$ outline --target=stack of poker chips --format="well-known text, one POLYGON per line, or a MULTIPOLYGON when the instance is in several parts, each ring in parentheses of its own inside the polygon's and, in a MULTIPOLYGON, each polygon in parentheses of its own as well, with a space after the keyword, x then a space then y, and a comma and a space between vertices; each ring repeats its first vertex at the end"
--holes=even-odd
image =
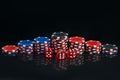
POLYGON ((18 42, 19 49, 20 53, 27 54, 32 54, 33 52, 33 50, 34 42, 30 40, 22 40, 18 42))
POLYGON ((101 45, 102 47, 101 42, 94 40, 90 40, 85 42, 86 48, 86 52, 90 53, 90 54, 94 53, 98 53, 99 54, 101 50, 101 45))
POLYGON ((83 53, 85 49, 84 50, 85 39, 82 37, 77 36, 73 37, 70 37, 69 40, 69 48, 71 49, 75 49, 77 52, 77 54, 83 54, 83 53))
POLYGON ((3 46, 2 49, 2 53, 4 53, 4 55, 9 55, 14 56, 19 53, 18 52, 19 47, 15 45, 5 45, 7 46, 3 46))
POLYGON ((102 53, 106 55, 116 55, 118 52, 118 47, 114 44, 106 44, 102 45, 102 53))
POLYGON ((38 54, 42 53, 46 53, 44 52, 48 53, 49 52, 50 44, 50 39, 47 37, 36 37, 38 38, 34 38, 35 46, 34 48, 35 50, 38 54))
POLYGON ((68 48, 68 33, 62 32, 54 32, 51 37, 52 41, 51 40, 52 48, 53 49, 55 53, 59 50, 64 50, 65 52, 68 48))

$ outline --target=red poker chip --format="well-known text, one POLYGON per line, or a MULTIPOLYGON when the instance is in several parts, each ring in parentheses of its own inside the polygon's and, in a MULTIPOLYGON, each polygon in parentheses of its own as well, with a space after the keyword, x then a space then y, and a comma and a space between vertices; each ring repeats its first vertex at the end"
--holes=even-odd
POLYGON ((14 52, 18 51, 19 47, 15 45, 7 45, 3 47, 2 46, 2 50, 6 52, 14 52))
POLYGON ((71 37, 69 38, 69 42, 76 43, 84 43, 85 41, 86 40, 82 37, 74 36, 76 37, 71 37))
POLYGON ((77 54, 83 54, 85 50, 83 49, 73 49, 75 50, 77 54))
POLYGON ((101 46, 101 42, 100 42, 96 40, 90 40, 85 42, 86 46, 95 47, 100 47, 101 46))
POLYGON ((85 44, 81 43, 70 43, 70 45, 76 45, 83 46, 85 44))

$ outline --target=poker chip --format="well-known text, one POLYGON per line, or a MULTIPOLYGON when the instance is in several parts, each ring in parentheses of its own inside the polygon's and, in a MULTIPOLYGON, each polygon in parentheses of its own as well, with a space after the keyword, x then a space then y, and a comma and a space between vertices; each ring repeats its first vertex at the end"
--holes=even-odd
POLYGON ((15 45, 7 45, 2 47, 2 52, 5 54, 12 55, 16 55, 18 52, 19 47, 15 45))
POLYGON ((84 43, 85 41, 86 40, 82 37, 76 36, 75 37, 71 37, 69 38, 69 42, 78 43, 84 43))
POLYGON ((18 45, 21 46, 25 46, 23 47, 29 46, 33 46, 33 44, 34 42, 30 40, 22 40, 20 41, 19 41, 18 45))
POLYGON ((59 40, 60 38, 63 39, 67 39, 68 37, 68 33, 62 32, 54 32, 51 37, 59 40))
POLYGON ((78 54, 78 50, 81 55, 83 53, 85 48, 84 47, 85 42, 85 38, 77 36, 73 36, 75 37, 70 37, 69 40, 69 48, 72 49, 76 49, 78 54))
POLYGON ((102 45, 102 53, 109 55, 110 53, 110 55, 115 54, 119 53, 118 52, 118 47, 114 44, 104 44, 106 45, 102 45))
POLYGON ((62 32, 54 32, 51 37, 51 46, 54 52, 56 53, 57 51, 62 49, 62 50, 66 51, 68 48, 68 33, 62 32))
POLYGON ((32 54, 33 52, 33 50, 34 42, 30 40, 20 40, 18 43, 20 53, 27 54, 32 54))
POLYGON ((90 40, 85 42, 86 46, 94 47, 101 46, 101 42, 94 40, 90 40))
POLYGON ((100 53, 101 49, 101 45, 102 46, 100 41, 94 40, 90 40, 85 42, 86 48, 86 52, 89 52, 90 54, 95 53, 100 53))
POLYGON ((34 38, 35 46, 35 51, 38 53, 44 53, 50 50, 47 49, 50 48, 50 40, 51 42, 50 38, 46 37, 36 37, 38 38, 34 38))

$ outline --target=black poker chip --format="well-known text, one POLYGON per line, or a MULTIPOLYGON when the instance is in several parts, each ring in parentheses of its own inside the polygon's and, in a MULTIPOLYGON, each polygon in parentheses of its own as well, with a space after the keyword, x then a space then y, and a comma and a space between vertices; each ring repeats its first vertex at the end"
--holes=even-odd
POLYGON ((118 47, 114 44, 104 44, 106 45, 102 45, 102 53, 107 54, 117 54, 118 52, 118 47))
POLYGON ((62 32, 54 32, 51 37, 52 38, 67 38, 68 37, 68 33, 62 32))

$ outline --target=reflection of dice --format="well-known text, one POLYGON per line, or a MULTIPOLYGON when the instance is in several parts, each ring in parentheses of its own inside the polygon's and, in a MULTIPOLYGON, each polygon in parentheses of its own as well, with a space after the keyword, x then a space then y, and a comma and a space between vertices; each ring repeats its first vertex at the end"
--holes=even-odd
POLYGON ((58 70, 66 70, 68 66, 68 62, 67 59, 60 60, 56 59, 55 60, 55 69, 58 70))
POLYGON ((50 58, 45 58, 45 63, 43 64, 47 65, 52 64, 52 59, 50 58))

